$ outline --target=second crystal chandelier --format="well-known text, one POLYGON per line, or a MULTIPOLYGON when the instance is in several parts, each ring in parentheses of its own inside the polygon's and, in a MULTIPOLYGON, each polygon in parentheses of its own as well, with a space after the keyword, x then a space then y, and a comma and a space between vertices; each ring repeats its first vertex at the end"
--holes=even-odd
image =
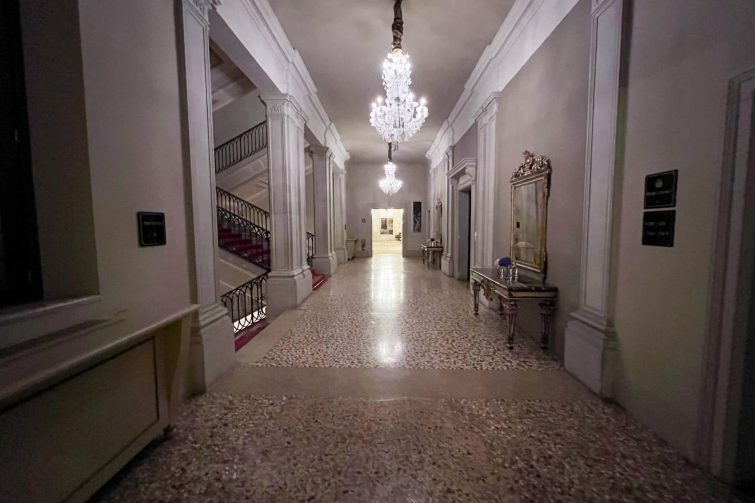
POLYGON ((388 196, 394 195, 402 188, 403 182, 395 177, 396 171, 396 166, 392 161, 392 148, 390 144, 388 146, 388 163, 384 164, 385 178, 378 181, 379 188, 388 196))
POLYGON ((394 20, 392 26, 393 38, 392 49, 383 62, 382 78, 386 96, 384 101, 381 96, 372 105, 372 110, 370 114, 370 123, 378 132, 386 143, 397 144, 410 138, 420 129, 428 114, 428 110, 424 97, 417 102, 410 89, 411 79, 411 65, 409 61, 409 56, 402 51, 401 42, 403 31, 403 23, 401 5, 401 0, 395 0, 394 9, 394 20))

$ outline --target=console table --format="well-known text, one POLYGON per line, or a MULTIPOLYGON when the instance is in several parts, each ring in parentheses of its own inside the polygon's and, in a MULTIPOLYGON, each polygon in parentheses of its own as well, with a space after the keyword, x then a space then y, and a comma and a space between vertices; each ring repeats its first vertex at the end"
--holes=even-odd
POLYGON ((499 315, 506 315, 507 323, 507 345, 509 349, 513 349, 517 312, 519 308, 519 300, 538 300, 542 322, 541 345, 544 351, 548 349, 552 324, 558 292, 558 288, 526 277, 521 277, 516 281, 509 281, 499 278, 498 269, 488 268, 471 268, 471 279, 474 301, 474 315, 479 314, 479 294, 482 289, 485 298, 492 302, 496 296, 499 300, 499 315))
POLYGON ((422 260, 423 264, 427 264, 428 269, 429 268, 437 263, 437 264, 440 269, 440 256, 443 251, 443 245, 434 245, 422 244, 421 246, 422 260))

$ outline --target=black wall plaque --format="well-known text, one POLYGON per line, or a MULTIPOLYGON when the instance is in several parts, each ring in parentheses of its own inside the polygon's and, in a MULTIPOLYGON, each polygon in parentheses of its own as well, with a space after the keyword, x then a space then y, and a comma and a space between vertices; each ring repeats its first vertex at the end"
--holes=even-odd
POLYGON ((678 170, 664 172, 645 176, 645 186, 644 209, 675 207, 676 204, 676 194, 678 170))
POLYGON ((644 212, 643 217, 643 222, 642 245, 672 247, 674 244, 674 236, 675 216, 676 210, 664 210, 662 211, 652 211, 644 212))
POLYGON ((139 245, 143 247, 148 246, 158 246, 167 244, 166 243, 165 214, 156 212, 137 212, 139 240, 139 245))

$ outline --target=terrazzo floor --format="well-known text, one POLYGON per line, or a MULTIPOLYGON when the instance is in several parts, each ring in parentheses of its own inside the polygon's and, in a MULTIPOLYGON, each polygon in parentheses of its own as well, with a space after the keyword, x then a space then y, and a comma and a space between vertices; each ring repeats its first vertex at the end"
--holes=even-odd
POLYGON ((535 339, 519 334, 513 352, 505 349, 505 320, 492 310, 482 309, 477 317, 473 313, 471 292, 466 284, 424 267, 419 260, 408 260, 396 255, 377 255, 371 259, 353 261, 344 265, 342 271, 332 277, 319 294, 311 296, 299 308, 304 311, 287 335, 256 365, 298 367, 342 367, 365 368, 385 367, 427 369, 532 370, 557 369, 560 365, 541 350, 535 339))
POLYGON ((93 499, 107 502, 364 501, 570 501, 666 501, 675 502, 746 501, 729 488, 707 477, 615 405, 604 403, 583 387, 525 336, 518 336, 514 352, 504 349, 502 320, 493 312, 483 308, 479 317, 472 316, 470 294, 463 284, 423 267, 418 260, 387 255, 345 263, 330 280, 298 309, 282 315, 237 354, 239 365, 218 381, 209 393, 189 401, 170 436, 145 450, 93 499))

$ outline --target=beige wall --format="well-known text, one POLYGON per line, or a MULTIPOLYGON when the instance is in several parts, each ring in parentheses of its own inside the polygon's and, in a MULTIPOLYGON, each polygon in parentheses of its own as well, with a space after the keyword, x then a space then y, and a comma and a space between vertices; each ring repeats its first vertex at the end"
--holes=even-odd
POLYGON ((370 253, 372 240, 371 229, 371 209, 391 207, 403 209, 407 219, 402 238, 402 246, 406 255, 418 255, 427 223, 424 216, 427 205, 427 166, 423 164, 407 164, 397 163, 397 177, 403 181, 403 187, 397 194, 389 198, 378 188, 378 181, 384 177, 383 164, 363 164, 349 165, 347 172, 346 193, 347 237, 357 238, 356 248, 357 256, 361 256, 361 240, 364 239, 367 247, 366 254, 370 253), (410 221, 412 201, 421 201, 423 210, 422 232, 413 233, 410 221))
POLYGON ((92 198, 82 62, 82 41, 80 35, 78 6, 76 0, 61 0, 53 3, 42 0, 28 0, 20 4, 24 48, 25 76, 28 107, 32 166, 44 294, 45 300, 55 300, 99 293, 92 209, 92 198))
POLYGON ((476 124, 473 124, 459 140, 455 145, 453 154, 455 163, 465 158, 477 158, 478 153, 477 152, 478 144, 477 146, 478 137, 476 124))
POLYGON ((755 67, 755 3, 748 0, 666 0, 662 2, 634 2, 628 78, 624 170, 618 241, 618 284, 616 302, 616 328, 619 339, 619 377, 616 398, 633 413, 689 456, 693 451, 699 402, 703 341, 707 319, 708 294, 715 246, 713 239, 723 142, 728 79, 755 67), (669 169, 679 169, 675 246, 671 248, 648 247, 640 245, 644 176, 669 169))
MULTIPOLYGON (((522 152, 526 149, 551 158, 553 171, 548 213, 548 282, 559 287, 560 293, 554 328, 554 352, 561 357, 563 351, 563 336, 566 323, 578 304, 581 257, 581 236, 584 175, 589 51, 590 1, 581 0, 502 92, 499 99, 496 129, 497 168, 494 257, 510 255, 510 177, 523 159, 522 152)), ((521 308, 520 328, 534 337, 541 329, 536 303, 521 308)))

